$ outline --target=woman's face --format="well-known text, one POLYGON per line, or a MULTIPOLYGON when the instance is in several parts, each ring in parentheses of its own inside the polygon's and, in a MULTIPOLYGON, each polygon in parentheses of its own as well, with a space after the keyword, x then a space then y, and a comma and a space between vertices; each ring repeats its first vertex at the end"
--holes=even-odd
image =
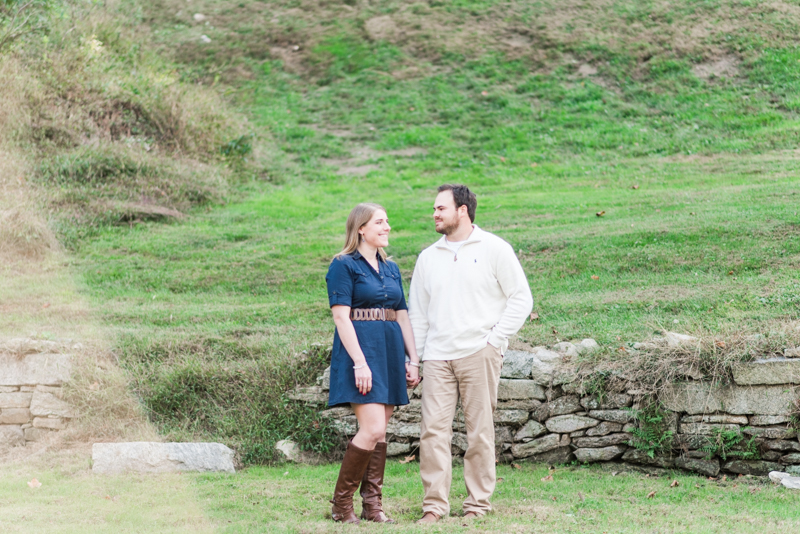
POLYGON ((359 229, 359 232, 363 237, 365 243, 373 247, 387 247, 389 243, 388 240, 388 235, 391 229, 388 223, 388 218, 386 214, 383 210, 376 210, 373 214, 369 222, 359 229))

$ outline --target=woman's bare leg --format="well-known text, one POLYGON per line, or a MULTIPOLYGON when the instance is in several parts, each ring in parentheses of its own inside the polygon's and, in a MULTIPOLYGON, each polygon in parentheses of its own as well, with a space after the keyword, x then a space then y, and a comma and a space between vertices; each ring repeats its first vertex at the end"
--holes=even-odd
POLYGON ((385 442, 387 425, 393 411, 394 407, 386 405, 373 403, 375 404, 351 404, 357 418, 359 424, 359 428, 358 432, 352 441, 357 447, 367 450, 373 450, 377 442, 385 442))

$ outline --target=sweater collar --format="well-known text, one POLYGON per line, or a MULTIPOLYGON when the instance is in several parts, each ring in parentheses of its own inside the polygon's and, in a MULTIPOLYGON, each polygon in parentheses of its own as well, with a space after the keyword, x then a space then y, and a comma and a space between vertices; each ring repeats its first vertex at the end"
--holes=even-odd
MULTIPOLYGON (((481 241, 484 233, 477 225, 473 224, 473 230, 469 237, 464 241, 462 246, 472 243, 481 241)), ((434 245, 438 248, 443 248, 448 249, 446 240, 446 236, 443 235, 434 245)))

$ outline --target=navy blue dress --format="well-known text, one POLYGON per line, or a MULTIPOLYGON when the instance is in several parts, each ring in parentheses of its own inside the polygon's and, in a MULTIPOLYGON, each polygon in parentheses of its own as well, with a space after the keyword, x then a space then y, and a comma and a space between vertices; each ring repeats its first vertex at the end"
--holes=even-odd
MULTIPOLYGON (((393 321, 353 321, 358 340, 372 374, 372 390, 363 396, 355 386, 354 364, 342 343, 337 330, 334 336, 332 355, 329 400, 329 406, 353 403, 359 404, 376 403, 398 406, 409 404, 405 375, 405 348, 399 323, 393 321)), ((352 254, 340 256, 331 262, 326 278, 330 306, 341 305, 357 308, 385 308, 397 310, 407 310, 399 268, 393 261, 379 261, 379 273, 374 270, 357 250, 352 254)))

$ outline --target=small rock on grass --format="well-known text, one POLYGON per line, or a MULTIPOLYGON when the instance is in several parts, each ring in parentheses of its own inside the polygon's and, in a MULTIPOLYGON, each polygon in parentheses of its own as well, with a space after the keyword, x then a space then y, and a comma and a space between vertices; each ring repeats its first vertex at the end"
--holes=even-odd
POLYGON ((792 476, 788 473, 777 471, 771 471, 768 476, 771 481, 776 484, 780 484, 782 479, 792 476))

